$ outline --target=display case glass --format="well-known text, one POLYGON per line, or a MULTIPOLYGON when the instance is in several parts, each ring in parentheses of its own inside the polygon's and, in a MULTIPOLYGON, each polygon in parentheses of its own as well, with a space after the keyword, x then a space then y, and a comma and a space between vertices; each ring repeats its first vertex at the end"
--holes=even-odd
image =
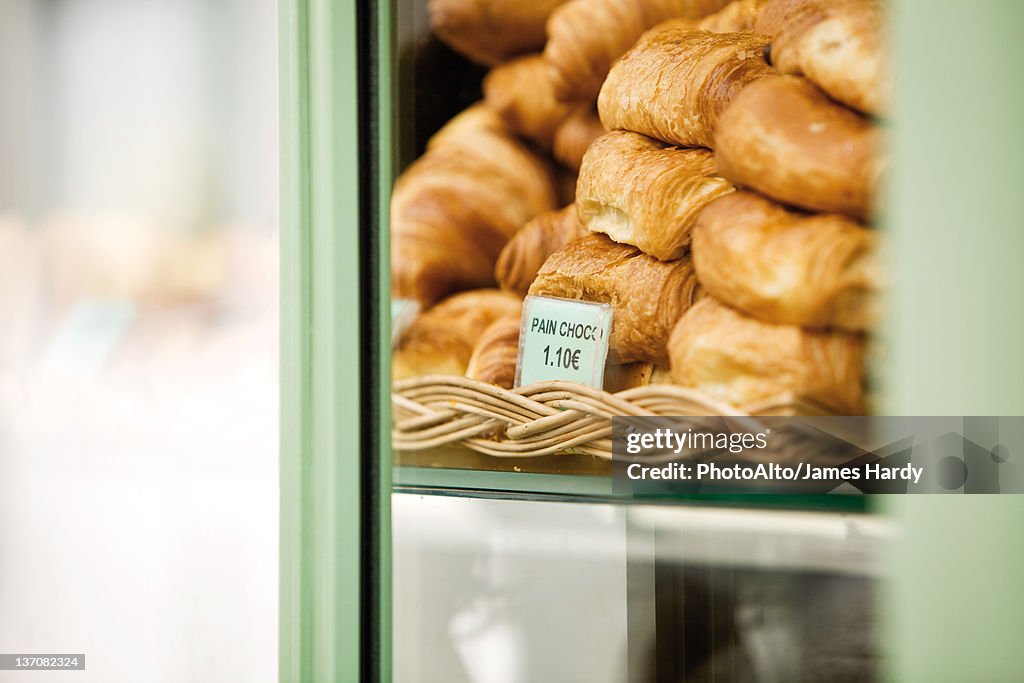
POLYGON ((875 516, 681 506, 590 504, 400 493, 394 496, 394 630, 395 680, 416 682, 439 681, 876 681, 879 665, 876 607, 885 554, 892 539, 892 526, 875 516))
MULTIPOLYGON (((500 457, 440 439, 430 448, 393 445, 393 675, 397 681, 866 681, 878 678, 879 662, 876 598, 885 553, 894 529, 871 509, 871 499, 860 495, 786 495, 733 491, 727 494, 667 493, 638 501, 614 487, 610 459, 566 451, 532 457, 500 457)), ((395 44, 380 63, 380 85, 392 102, 390 148, 380 152, 392 162, 398 186, 381 179, 380 229, 402 230, 410 220, 406 205, 408 190, 435 136, 451 119, 483 99, 488 68, 459 53, 436 35, 426 2, 407 0, 387 8, 395 44)), ((412 320, 405 300, 393 309, 394 380, 403 381, 403 338, 412 320)), ((568 180, 570 198, 575 175, 535 141, 520 142, 568 180)), ((417 419, 405 409, 407 392, 398 397, 384 387, 395 421, 417 419)), ((450 396, 435 397, 433 405, 475 399, 470 388, 455 387, 450 396)), ((402 300, 404 291, 392 291, 393 300, 402 300)), ((396 283, 393 272, 381 278, 396 283)))
MULTIPOLYGON (((393 421, 393 483, 401 490, 430 491, 601 500, 629 498, 613 486, 610 449, 596 456, 579 447, 551 448, 542 452, 509 449, 495 454, 485 441, 513 426, 531 429, 543 412, 570 412, 582 403, 572 387, 566 400, 520 407, 509 403, 509 395, 483 396, 475 386, 443 384, 473 374, 469 352, 486 345, 488 326, 508 305, 481 298, 473 304, 475 321, 458 309, 437 321, 420 322, 464 297, 512 291, 520 300, 524 291, 497 271, 510 235, 503 235, 494 246, 471 253, 488 264, 480 272, 458 279, 466 267, 452 251, 461 245, 450 233, 462 231, 479 243, 504 219, 466 214, 475 211, 501 213, 471 195, 490 192, 507 202, 530 189, 523 172, 542 176, 554 193, 552 207, 573 203, 580 161, 540 133, 522 101, 529 103, 530 86, 516 81, 533 77, 543 95, 547 70, 535 71, 545 44, 544 30, 531 38, 525 29, 512 47, 500 41, 488 48, 479 36, 513 17, 476 14, 469 3, 429 3, 419 0, 403 0, 382 8, 376 79, 387 105, 379 110, 378 137, 382 174, 377 201, 380 231, 386 231, 392 243, 379 259, 392 265, 380 273, 380 284, 391 283, 390 342, 392 386, 382 383, 381 400, 389 404, 393 421), (473 127, 502 127, 500 143, 514 145, 516 154, 535 160, 536 166, 515 166, 507 177, 485 157, 507 152, 473 127), (462 423, 477 427, 488 417, 497 418, 489 431, 471 430, 478 443, 451 437, 462 423), (509 185, 495 191, 487 183, 509 185), (481 160, 473 157, 484 146, 481 160)), ((662 493, 659 497, 668 502, 866 512, 870 504, 866 497, 827 495, 753 495, 736 486, 729 494, 662 493)), ((664 359, 655 362, 607 363, 602 398, 620 389, 667 381, 669 363, 664 359)), ((701 414, 743 414, 741 408, 694 393, 697 404, 672 403, 680 412, 696 405, 701 414)), ((538 3, 517 20, 543 26, 547 14, 560 3, 538 3)), ((621 405, 587 405, 598 420, 623 411, 621 405)), ((569 442, 581 417, 552 432, 569 442)), ((502 359, 511 368, 517 363, 511 351, 502 359)), ((529 399, 535 394, 516 390, 529 399)))

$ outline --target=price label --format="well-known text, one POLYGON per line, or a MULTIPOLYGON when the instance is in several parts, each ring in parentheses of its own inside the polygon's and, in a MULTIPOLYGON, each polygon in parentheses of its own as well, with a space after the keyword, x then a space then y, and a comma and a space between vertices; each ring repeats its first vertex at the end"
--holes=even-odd
POLYGON ((524 303, 521 326, 516 381, 516 387, 546 380, 566 380, 601 389, 603 385, 604 368, 608 350, 608 339, 612 322, 612 310, 610 305, 549 297, 528 296, 524 303))

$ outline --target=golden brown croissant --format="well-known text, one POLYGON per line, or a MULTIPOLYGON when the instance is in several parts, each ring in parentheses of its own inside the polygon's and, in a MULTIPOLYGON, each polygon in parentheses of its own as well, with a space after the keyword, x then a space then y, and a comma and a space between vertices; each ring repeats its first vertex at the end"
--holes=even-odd
POLYGON ((863 412, 863 380, 862 363, 864 344, 861 336, 838 332, 821 332, 790 325, 778 325, 761 322, 718 302, 713 297, 705 297, 685 314, 672 332, 668 350, 671 361, 671 376, 674 383, 694 388, 720 400, 742 408, 761 402, 787 397, 816 403, 827 412, 843 415, 857 415, 863 412))
POLYGON ((791 212, 768 200, 749 192, 736 192, 713 201, 701 214, 693 233, 693 258, 700 283, 718 300, 766 322, 795 324, 819 327, 830 326, 852 331, 867 331, 877 317, 880 276, 876 250, 877 235, 847 218, 837 215, 810 215, 791 212))
POLYGON ((635 245, 648 254, 662 260, 672 260, 682 255, 690 240, 690 232, 702 208, 718 196, 732 191, 732 185, 717 175, 711 152, 705 149, 678 149, 636 133, 616 131, 597 139, 585 154, 577 186, 576 204, 580 219, 590 231, 607 233, 614 241, 635 245))
POLYGON ((768 0, 733 0, 719 10, 699 19, 691 19, 677 18, 669 19, 651 28, 648 32, 655 32, 664 27, 675 26, 717 33, 753 32, 755 24, 762 8, 768 0))
POLYGON ((494 283, 494 264, 502 248, 517 229, 538 213, 556 208, 556 198, 550 171, 545 163, 515 140, 488 127, 494 123, 482 112, 477 111, 467 118, 453 120, 454 130, 443 129, 430 144, 425 155, 411 165, 397 181, 391 199, 392 261, 392 290, 395 297, 415 299, 426 305, 454 291, 487 286, 494 283))
POLYGON ((571 107, 555 98, 549 70, 542 56, 538 54, 521 57, 496 67, 483 80, 483 91, 487 105, 500 115, 513 131, 531 140, 545 149, 551 149, 556 129, 569 114, 571 107))
POLYGON ((611 304, 613 311, 612 329, 609 338, 609 360, 617 363, 637 361, 657 362, 666 360, 666 342, 674 324, 700 294, 697 278, 688 258, 665 263, 645 254, 634 247, 613 242, 603 235, 591 234, 574 241, 548 258, 528 292, 532 294, 611 304))
POLYGON ((670 370, 668 366, 654 366, 649 382, 650 385, 659 385, 672 384, 670 370))
POLYGON ((440 302, 417 317, 401 338, 392 358, 392 375, 394 380, 430 374, 448 374, 461 375, 465 373, 477 340, 495 320, 508 316, 518 316, 521 309, 521 300, 514 295, 494 289, 486 289, 459 293, 440 302))
POLYGON ((465 134, 489 133, 494 135, 508 137, 513 135, 513 131, 496 111, 481 101, 467 108, 452 118, 439 130, 430 137, 426 147, 428 151, 436 147, 443 146, 451 141, 458 142, 465 134))
POLYGON ((711 33, 694 29, 684 22, 668 22, 648 33, 614 65, 601 90, 598 107, 602 123, 608 130, 621 129, 635 131, 676 145, 712 147, 716 124, 721 113, 747 84, 771 74, 772 70, 763 57, 768 39, 753 33, 711 33))
POLYGON ((753 31, 755 24, 762 9, 768 0, 734 0, 720 10, 693 23, 696 28, 715 33, 721 33, 753 31))
POLYGON ((586 230, 578 219, 575 205, 570 205, 560 210, 542 213, 522 227, 507 244, 499 256, 495 270, 495 278, 504 290, 509 291, 525 296, 541 267, 550 255, 576 239, 586 234, 586 230))
POLYGON ((491 66, 515 56, 540 49, 545 44, 545 24, 552 11, 566 0, 429 0, 428 9, 432 30, 446 43, 460 53, 479 63, 491 66))
POLYGON ((891 82, 887 62, 885 19, 880 3, 875 0, 771 0, 764 8, 756 24, 756 30, 772 38, 771 58, 775 68, 784 73, 804 75, 836 99, 867 114, 883 114, 888 110, 891 82))
POLYGON ((476 344, 466 370, 466 377, 491 383, 507 389, 513 388, 517 363, 521 313, 516 313, 495 320, 482 334, 476 344))
POLYGON ((696 18, 703 17, 723 7, 729 0, 572 0, 553 12, 547 23, 548 40, 543 53, 553 71, 557 97, 565 101, 591 101, 596 97, 613 62, 630 49, 646 30, 667 19, 675 17, 696 18))
POLYGON ((623 364, 607 364, 604 373, 604 390, 610 393, 615 393, 636 387, 649 385, 655 365, 645 362, 636 362, 623 364))
POLYGON ((555 132, 553 147, 553 155, 560 162, 573 169, 579 170, 584 155, 591 143, 606 132, 599 119, 594 105, 587 104, 577 106, 559 126, 555 132))
POLYGON ((835 103, 802 78, 781 75, 762 79, 747 86, 721 116, 715 140, 715 159, 721 174, 735 184, 747 186, 782 202, 813 210, 863 217, 869 213, 874 192, 882 174, 882 165, 877 156, 880 145, 880 131, 855 113, 835 103))

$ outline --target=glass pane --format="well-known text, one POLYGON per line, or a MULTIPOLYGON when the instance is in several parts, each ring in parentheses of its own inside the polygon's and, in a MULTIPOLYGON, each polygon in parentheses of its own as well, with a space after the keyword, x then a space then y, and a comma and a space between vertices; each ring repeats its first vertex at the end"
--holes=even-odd
POLYGON ((627 618, 626 518, 623 507, 612 505, 583 505, 397 494, 392 497, 394 528, 394 641, 395 681, 410 683, 489 681, 511 683, 518 681, 622 681, 626 672, 627 618))
MULTIPOLYGON (((397 180, 390 194, 393 401, 395 481, 413 486, 446 478, 416 472, 425 468, 489 473, 475 479, 453 474, 463 488, 536 489, 522 474, 544 474, 553 494, 578 489, 565 475, 604 481, 611 471, 610 415, 870 414, 875 404, 868 347, 881 287, 871 212, 874 187, 861 182, 879 162, 877 105, 829 81, 781 75, 773 68, 770 40, 752 30, 757 3, 703 3, 713 17, 635 14, 632 4, 612 19, 582 2, 479 3, 403 0, 391 6, 396 45, 381 86, 394 96, 393 150, 397 180), (526 296, 552 297, 612 308, 611 325, 570 341, 568 303, 554 304, 548 323, 523 309, 526 296), (762 129, 740 119, 758 107, 777 104, 837 123, 828 136, 803 136, 781 119, 762 129), (787 181, 779 187, 742 152, 731 158, 729 130, 763 153, 783 136, 792 155, 763 165, 784 168, 787 181), (604 371, 593 387, 577 384, 580 357, 604 371), (639 39, 663 19, 676 22, 660 27, 673 47, 658 53, 656 38, 639 39), (715 227, 707 227, 703 260, 692 237, 700 220, 710 225, 722 213, 715 227), (693 35, 717 42, 715 55, 699 55, 693 35), (812 178, 826 175, 834 185, 819 198, 812 178), (546 352, 524 352, 528 342, 545 345, 546 352), (644 71, 643 60, 663 65, 662 71, 644 71), (545 378, 519 387, 520 376, 545 378), (603 83, 606 95, 598 112, 597 97, 603 83), (686 60, 708 60, 703 71, 686 60)), ((866 17, 870 41, 884 34, 884 16, 866 17)), ((792 505, 829 506, 832 502, 795 497, 792 505)))
MULTIPOLYGON (((0 5, 0 339, 0 641, 4 653, 86 653, 86 681, 266 681, 277 666, 277 281, 277 29, 275 0, 4 0, 0 5)), ((35 672, 42 681, 68 675, 35 672)))
POLYGON ((878 667, 875 597, 892 528, 874 517, 706 508, 567 503, 394 494, 394 634, 395 680, 401 683, 559 681, 744 681, 750 683, 785 681, 874 681, 878 667))
MULTIPOLYGON (((682 495, 638 502, 614 492, 606 418, 649 411, 671 414, 871 413, 863 320, 773 320, 777 310, 749 310, 705 279, 697 289, 693 250, 685 241, 711 199, 739 196, 796 225, 824 211, 855 241, 873 241, 857 205, 846 220, 819 206, 794 210, 790 200, 729 191, 749 184, 733 177, 723 193, 719 170, 679 172, 680 158, 713 160, 715 141, 615 123, 611 140, 631 139, 637 148, 599 151, 619 164, 588 168, 603 131, 594 104, 611 63, 657 21, 650 16, 626 17, 634 4, 622 3, 623 16, 567 18, 586 2, 476 3, 404 0, 391 6, 397 42, 392 73, 381 76, 396 98, 394 141, 398 177, 390 196, 394 438, 394 669, 396 682, 669 681, 875 681, 880 676, 875 600, 892 529, 856 495, 682 495), (610 305, 615 308, 601 386, 516 386, 522 300, 528 292, 610 305), (671 353, 681 319, 701 306, 736 323, 694 352, 703 355, 689 366, 671 353), (690 217, 643 218, 649 206, 684 206, 698 194, 690 217), (780 388, 779 378, 820 374, 828 379, 780 388), (613 252, 643 267, 617 276, 613 252), (655 236, 678 240, 663 252, 655 236), (774 343, 780 330, 795 346, 774 343), (558 284, 544 290, 542 272, 558 284), (591 49, 602 41, 615 55, 591 49), (832 350, 819 356, 817 342, 832 350)), ((678 81, 694 76, 682 62, 657 74, 621 80, 621 100, 636 105, 663 88, 680 96, 665 105, 663 114, 682 129, 710 111, 684 100, 678 81)), ((729 83, 714 92, 731 97, 758 78, 775 84, 771 50, 749 31, 722 48, 744 68, 708 68, 729 83)), ((822 106, 871 139, 878 121, 822 98, 822 106)), ((764 253, 764 261, 740 263, 775 274, 792 252, 757 248, 733 257, 764 253)), ((870 272, 851 309, 873 302, 877 286, 870 272)), ((739 3, 718 19, 750 22, 751 3, 739 3)), ((815 290, 810 274, 769 284, 815 290)))

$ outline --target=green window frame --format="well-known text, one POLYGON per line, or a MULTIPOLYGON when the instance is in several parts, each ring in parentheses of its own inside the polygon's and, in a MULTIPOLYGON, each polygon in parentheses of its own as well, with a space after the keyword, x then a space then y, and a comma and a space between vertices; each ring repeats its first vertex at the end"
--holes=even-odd
POLYGON ((354 0, 279 0, 281 257, 280 334, 281 348, 280 681, 390 681, 390 497, 389 396, 372 390, 390 375, 388 355, 374 352, 389 335, 387 279, 387 231, 375 230, 373 219, 382 187, 390 187, 390 158, 377 150, 389 150, 390 121, 376 112, 390 112, 389 92, 375 88, 375 73, 386 67, 391 45, 377 26, 389 26, 389 3, 359 3, 354 0), (363 130, 375 131, 374 139, 360 139, 363 130))

